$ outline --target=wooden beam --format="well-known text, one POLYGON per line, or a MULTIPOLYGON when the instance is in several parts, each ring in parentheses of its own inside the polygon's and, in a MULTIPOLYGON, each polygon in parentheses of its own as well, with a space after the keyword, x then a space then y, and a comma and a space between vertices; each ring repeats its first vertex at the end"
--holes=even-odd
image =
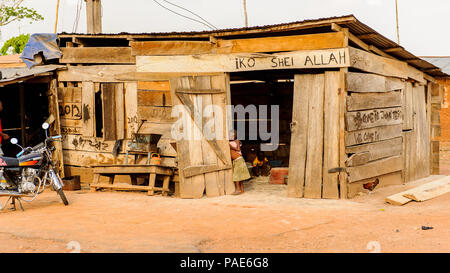
POLYGON ((60 58, 60 63, 68 63, 73 64, 77 63, 82 64, 82 63, 105 64, 132 64, 136 63, 135 57, 131 55, 131 48, 127 47, 72 47, 68 48, 61 48, 63 55, 61 59, 60 58))
POLYGON ((363 40, 375 38, 379 36, 379 34, 375 33, 369 33, 367 34, 357 35, 356 37, 361 40, 363 40))
POLYGON ((384 48, 382 49, 383 51, 388 53, 401 51, 405 49, 402 47, 393 47, 391 48, 384 48))
POLYGON ((101 19, 102 17, 102 13, 101 0, 85 0, 86 2, 86 7, 87 29, 87 33, 90 34, 97 34, 102 32, 102 23, 101 19))
POLYGON ((137 56, 136 60, 137 72, 221 72, 235 72, 265 70, 294 69, 334 68, 349 67, 348 48, 341 48, 339 49, 311 50, 312 51, 297 51, 275 54, 266 54, 250 53, 194 55, 178 56, 137 56))
MULTIPOLYGON (((71 66, 66 70, 61 71, 57 71, 58 79, 59 82, 63 81, 92 82, 119 82, 124 81, 120 79, 116 79, 116 75, 133 72, 137 71, 135 65, 91 65, 89 66, 71 66)), ((136 81, 134 79, 130 81, 136 81)))

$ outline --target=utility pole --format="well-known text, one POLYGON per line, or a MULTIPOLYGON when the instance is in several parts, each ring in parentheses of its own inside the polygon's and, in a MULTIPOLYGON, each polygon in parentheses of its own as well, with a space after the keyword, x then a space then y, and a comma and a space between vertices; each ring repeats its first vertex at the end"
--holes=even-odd
POLYGON ((56 14, 55 27, 55 33, 57 33, 58 16, 59 10, 59 6, 60 0, 57 0, 56 14))
POLYGON ((97 34, 102 32, 102 23, 101 16, 102 18, 101 12, 102 14, 101 5, 101 0, 85 0, 86 4, 87 29, 87 33, 90 34, 97 34))
POLYGON ((398 8, 398 2, 399 1, 395 0, 396 12, 396 17, 397 33, 397 39, 399 45, 400 43, 399 27, 399 23, 398 8))
POLYGON ((247 11, 246 0, 243 0, 244 17, 245 19, 245 27, 248 28, 248 18, 247 11))

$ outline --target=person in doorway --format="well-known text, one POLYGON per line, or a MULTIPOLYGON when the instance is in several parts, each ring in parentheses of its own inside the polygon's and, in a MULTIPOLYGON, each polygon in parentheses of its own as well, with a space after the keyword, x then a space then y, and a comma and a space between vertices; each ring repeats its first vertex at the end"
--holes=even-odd
POLYGON ((242 144, 237 138, 236 140, 237 134, 235 129, 230 134, 229 142, 233 168, 232 169, 232 177, 236 187, 235 191, 233 194, 237 195, 243 193, 244 191, 243 181, 250 179, 251 177, 242 154, 241 149, 242 144))
MULTIPOLYGON (((3 151, 1 147, 2 143, 3 140, 7 140, 9 139, 9 135, 5 133, 4 134, 2 130, 1 117, 0 120, 0 156, 3 156, 4 155, 3 151)), ((1 113, 3 109, 2 102, 0 99, 0 113, 1 113)))
POLYGON ((267 158, 262 151, 259 151, 256 156, 252 164, 253 166, 253 174, 256 176, 268 176, 270 172, 270 167, 269 162, 267 158))

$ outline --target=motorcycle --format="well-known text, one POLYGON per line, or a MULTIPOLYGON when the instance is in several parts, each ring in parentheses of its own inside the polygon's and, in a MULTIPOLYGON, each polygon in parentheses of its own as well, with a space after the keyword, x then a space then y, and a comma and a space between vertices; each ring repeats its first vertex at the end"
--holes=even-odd
POLYGON ((62 136, 48 136, 49 123, 44 123, 41 127, 45 130, 46 140, 33 147, 28 147, 24 148, 18 144, 18 141, 15 137, 10 140, 11 143, 20 147, 23 150, 17 154, 16 158, 12 157, 6 157, 0 156, 0 196, 10 196, 13 200, 12 204, 15 206, 15 199, 21 200, 27 202, 31 202, 48 187, 51 185, 62 200, 65 206, 69 204, 62 188, 64 186, 52 159, 52 153, 56 148, 51 144, 62 136))

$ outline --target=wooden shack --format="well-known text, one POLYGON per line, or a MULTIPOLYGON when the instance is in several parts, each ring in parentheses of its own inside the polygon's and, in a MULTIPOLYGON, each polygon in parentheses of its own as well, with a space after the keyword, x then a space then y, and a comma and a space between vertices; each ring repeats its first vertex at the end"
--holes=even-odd
MULTIPOLYGON (((63 157, 66 173, 81 175, 82 183, 92 182, 92 166, 102 164, 124 164, 127 144, 135 133, 154 133, 163 135, 158 144, 162 157, 162 164, 179 168, 181 198, 199 198, 203 196, 218 196, 231 193, 235 189, 231 179, 231 161, 227 139, 209 139, 204 136, 198 140, 174 140, 170 132, 176 119, 172 112, 174 106, 183 105, 182 112, 192 119, 208 105, 215 105, 225 111, 227 105, 280 105, 279 148, 266 154, 269 159, 282 162, 282 166, 289 167, 287 194, 292 197, 319 198, 351 198, 364 189, 365 184, 378 181, 378 187, 399 184, 429 176, 438 157, 433 157, 431 116, 432 102, 440 96, 432 92, 433 76, 442 72, 434 66, 415 56, 351 16, 346 16, 259 27, 203 32, 180 33, 112 34, 59 34, 60 46, 63 56, 59 62, 68 68, 57 73, 57 91, 61 131, 64 135, 63 157), (177 151, 171 145, 171 141, 176 143, 177 151)), ((215 127, 217 134, 226 135, 231 126, 247 122, 250 118, 239 120, 231 115, 212 115, 209 120, 215 127)), ((145 162, 145 155, 136 159, 129 155, 128 164, 145 162)), ((259 138, 251 141, 243 140, 244 144, 252 146, 265 142, 259 138)), ((208 121, 200 119, 200 124, 192 121, 190 130, 201 127, 208 121)))

